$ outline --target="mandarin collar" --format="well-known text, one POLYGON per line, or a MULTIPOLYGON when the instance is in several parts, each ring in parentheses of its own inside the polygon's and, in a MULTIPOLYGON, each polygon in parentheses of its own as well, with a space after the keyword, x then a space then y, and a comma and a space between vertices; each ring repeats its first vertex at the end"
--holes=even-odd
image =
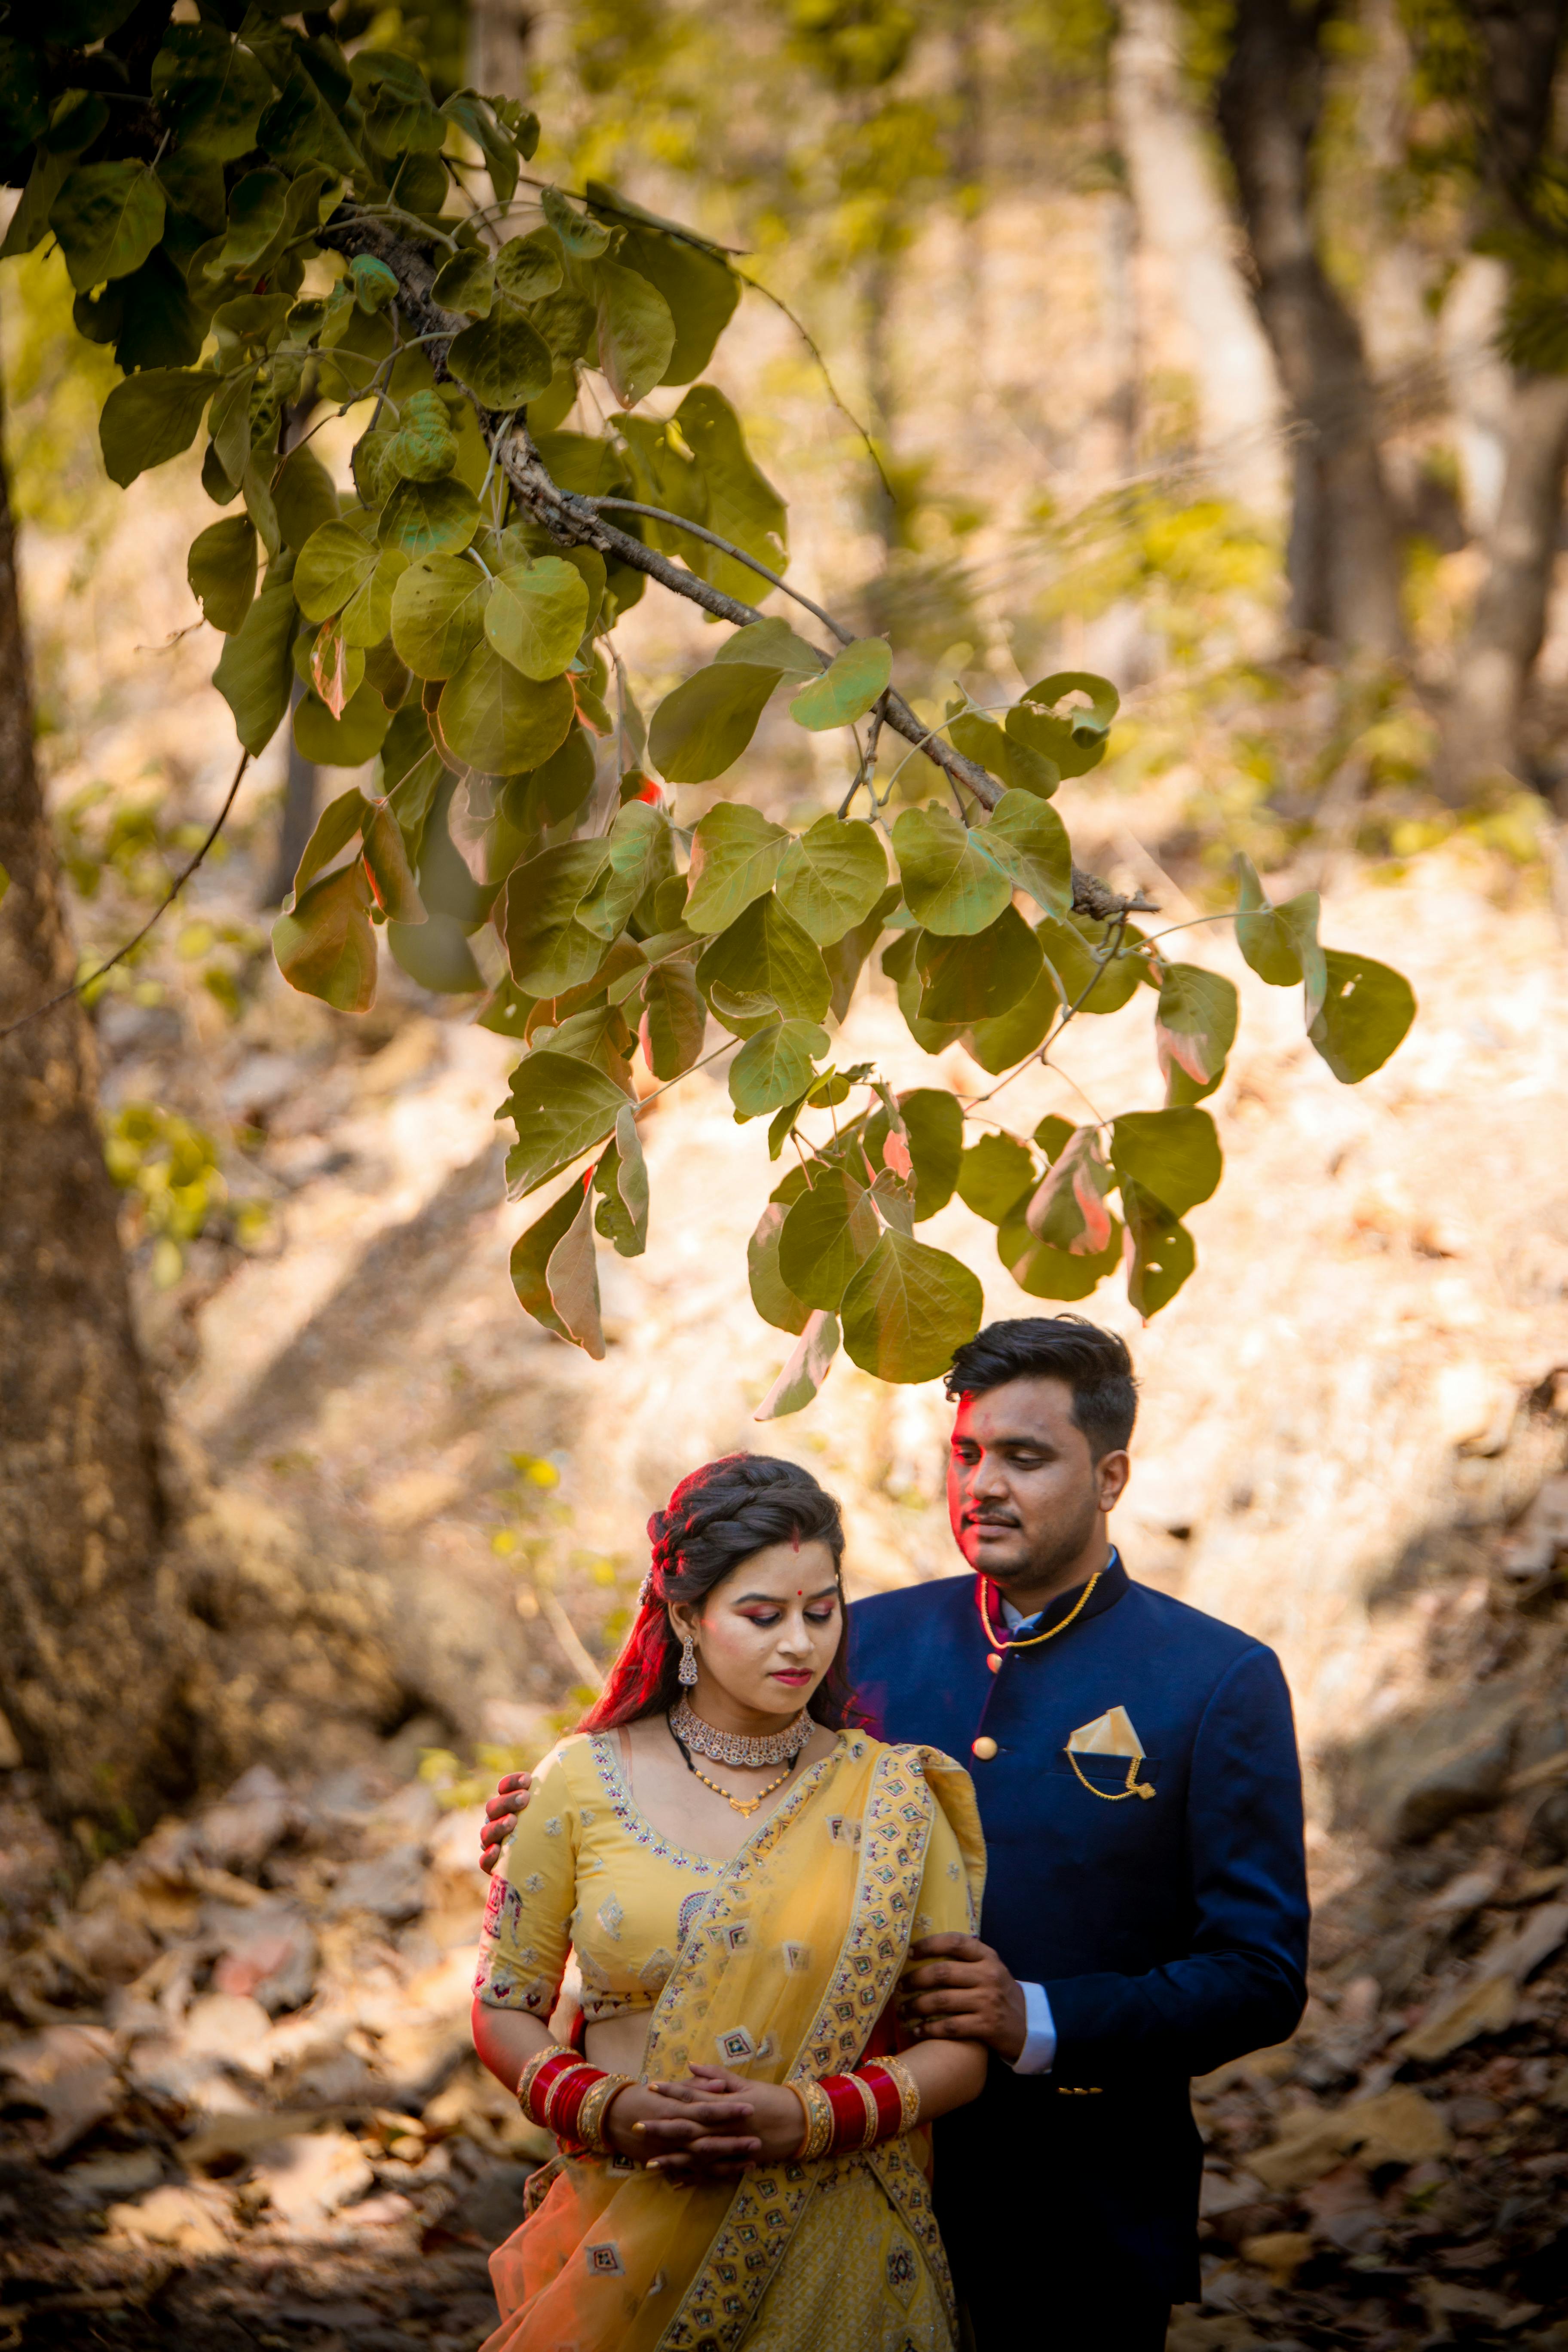
MULTIPOLYGON (((1093 1591, 1080 1612, 1077 1622, 1085 1623, 1111 1609, 1124 1597, 1131 1582, 1118 1550, 1113 1547, 1106 1569, 1100 1571, 1093 1591)), ((1016 1633, 1007 1628, 1006 1638, 1021 1643, 1046 1634, 1062 1624, 1084 1599, 1085 1584, 1079 1584, 1055 1597, 1038 1614, 1025 1621, 1016 1633)), ((1000 1596, 997 1587, 991 1587, 994 1622, 1000 1613, 1000 1596)), ((974 1588, 977 1617, 980 1612, 982 1581, 977 1576, 974 1588)))

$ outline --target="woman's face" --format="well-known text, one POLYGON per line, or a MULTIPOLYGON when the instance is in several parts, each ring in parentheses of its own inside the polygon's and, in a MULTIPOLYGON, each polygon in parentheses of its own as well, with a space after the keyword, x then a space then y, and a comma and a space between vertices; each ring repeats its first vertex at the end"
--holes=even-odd
POLYGON ((768 1546, 745 1559, 697 1603, 672 1602, 670 1612, 678 1634, 692 1633, 700 1669, 700 1684, 689 1694, 700 1714, 704 1712, 703 1700, 729 1702, 729 1709, 789 1721, 804 1707, 826 1674, 837 1649, 842 1629, 842 1609, 833 1553, 824 1542, 813 1540, 768 1546))

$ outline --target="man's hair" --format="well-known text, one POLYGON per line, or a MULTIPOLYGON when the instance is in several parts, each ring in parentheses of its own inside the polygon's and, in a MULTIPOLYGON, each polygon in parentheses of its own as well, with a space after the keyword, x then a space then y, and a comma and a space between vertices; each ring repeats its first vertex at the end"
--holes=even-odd
POLYGON ((1086 1437, 1094 1459, 1129 1444, 1137 1411, 1137 1386, 1127 1346, 1118 1335, 1071 1314, 1052 1318, 1020 1318, 992 1322, 957 1350, 945 1379, 946 1393, 955 1402, 965 1393, 980 1394, 1021 1378, 1049 1378, 1062 1381, 1072 1392, 1071 1419, 1086 1437))

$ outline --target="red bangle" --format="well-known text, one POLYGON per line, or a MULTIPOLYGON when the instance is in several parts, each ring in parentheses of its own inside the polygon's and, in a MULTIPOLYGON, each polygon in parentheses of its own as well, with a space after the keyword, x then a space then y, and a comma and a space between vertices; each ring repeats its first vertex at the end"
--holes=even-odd
POLYGON ((584 2094, 597 2074, 575 2051, 557 2048, 547 2051, 525 2068, 518 2087, 519 2099, 530 2119, 545 2129, 558 2129, 552 2112, 557 2094, 578 2073, 587 2077, 582 2086, 584 2094))
POLYGON ((903 2098, 900 2086, 887 2068, 879 2062, 869 2062, 858 2070, 860 2081, 872 2090, 877 2105, 877 2125, 874 2137, 867 2145, 874 2145, 897 2135, 903 2127, 903 2098))
POLYGON ((580 2063, 576 2067, 561 2078, 548 2097, 549 2126, 558 2138, 576 2142, 579 2137, 577 2127, 580 2112, 589 2091, 606 2079, 605 2071, 580 2063))

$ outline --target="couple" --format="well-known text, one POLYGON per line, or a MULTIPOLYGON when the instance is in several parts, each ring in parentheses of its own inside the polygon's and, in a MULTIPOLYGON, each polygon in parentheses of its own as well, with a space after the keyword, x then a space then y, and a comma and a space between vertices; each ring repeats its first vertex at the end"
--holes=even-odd
POLYGON ((1036 2344, 1159 2352, 1173 2301, 1195 2295, 1199 2146, 1187 2080, 1292 2032, 1302 2008, 1307 1922, 1300 1781, 1288 1694, 1274 1654, 1251 1638, 1130 1580, 1105 1527, 1127 1481, 1136 1390, 1121 1340, 1067 1315, 991 1324, 954 1357, 949 1501, 955 1539, 973 1572, 844 1606, 838 1508, 804 1469, 742 1454, 693 1472, 650 1524, 655 1551, 637 1625, 583 1729, 490 1803, 486 1865, 512 1832, 491 1888, 473 2020, 479 2054, 561 2147, 530 2184, 530 2215, 491 2261, 503 2320, 486 2352, 1002 2352, 1036 2344), (581 2025, 564 2046, 549 2031, 570 1948, 582 1974, 581 2025))

